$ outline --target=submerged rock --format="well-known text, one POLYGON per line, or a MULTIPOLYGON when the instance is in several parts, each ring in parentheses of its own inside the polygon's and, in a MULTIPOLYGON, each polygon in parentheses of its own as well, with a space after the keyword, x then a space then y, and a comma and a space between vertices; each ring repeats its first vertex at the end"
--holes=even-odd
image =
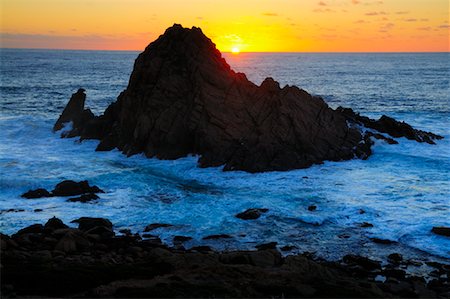
POLYGON ((269 210, 265 208, 250 208, 252 209, 248 209, 245 211, 237 214, 234 216, 243 220, 254 220, 259 218, 262 214, 267 212, 269 210))
MULTIPOLYGON (((358 126, 360 119, 352 119, 347 110, 333 110, 319 97, 314 96, 295 86, 280 87, 279 83, 268 77, 258 86, 248 80, 244 74, 234 72, 226 62, 210 39, 205 36, 200 28, 187 29, 175 24, 149 46, 138 56, 127 87, 100 117, 93 117, 89 109, 84 109, 85 94, 79 91, 73 96, 53 129, 59 130, 64 122, 72 121, 73 129, 66 135, 70 137, 76 135, 83 139, 95 138, 100 140, 97 150, 110 150, 117 147, 127 155, 143 153, 148 157, 157 157, 163 159, 176 159, 191 154, 200 155, 199 166, 204 167, 224 165, 224 170, 242 170, 250 172, 304 168, 328 160, 336 161, 347 160, 357 157, 365 159, 371 154, 370 148, 372 144, 369 137, 365 138, 358 126)), ((432 143, 432 139, 440 136, 412 129, 409 125, 384 117, 377 122, 366 122, 369 127, 398 137, 402 136, 432 143)))

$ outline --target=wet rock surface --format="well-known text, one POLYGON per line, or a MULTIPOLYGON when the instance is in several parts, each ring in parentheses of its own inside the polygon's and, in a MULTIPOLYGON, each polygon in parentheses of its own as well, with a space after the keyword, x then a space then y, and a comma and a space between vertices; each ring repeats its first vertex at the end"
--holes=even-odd
POLYGON ((263 214, 269 211, 265 208, 250 208, 252 209, 247 209, 246 211, 236 214, 235 217, 236 217, 243 220, 253 220, 257 219, 263 214))
POLYGON ((363 134, 361 126, 397 137, 404 137, 418 141, 432 143, 441 136, 414 129, 408 124, 383 116, 377 121, 361 116, 350 109, 342 108, 333 111, 320 97, 314 96, 295 86, 280 87, 278 82, 268 77, 258 86, 248 80, 244 74, 234 72, 222 57, 210 39, 205 36, 199 28, 186 29, 179 25, 175 25, 148 46, 137 58, 127 87, 101 116, 93 116, 89 109, 84 109, 85 96, 84 91, 79 91, 73 95, 53 129, 58 130, 64 122, 73 122, 72 130, 64 133, 66 137, 78 136, 82 139, 97 139, 101 141, 96 150, 102 151, 117 148, 127 155, 143 153, 148 157, 157 157, 163 159, 175 159, 192 154, 200 155, 199 166, 206 167, 223 165, 225 170, 241 170, 252 172, 305 168, 328 160, 335 161, 348 160, 357 157, 365 160, 371 155, 372 137, 381 138, 390 143, 397 143, 393 139, 378 133, 363 134))
POLYGON ((105 192, 96 186, 90 186, 88 181, 82 181, 78 182, 70 180, 64 180, 56 185, 54 189, 50 192, 45 189, 41 188, 36 189, 28 191, 20 196, 29 199, 34 199, 38 198, 60 196, 60 197, 75 196, 80 195, 77 197, 73 197, 68 199, 68 201, 73 202, 81 202, 85 203, 99 198, 95 193, 103 193, 105 192))
MULTIPOLYGON (((315 260, 308 254, 283 257, 277 250, 275 242, 260 245, 256 251, 215 252, 205 245, 189 249, 167 247, 157 239, 149 241, 127 231, 122 235, 115 235, 111 221, 106 219, 83 217, 76 220, 79 228, 70 228, 57 218, 51 218, 45 225, 37 224, 22 229, 12 236, 0 234, 1 246, 1 284, 2 298, 15 297, 68 297, 91 298, 133 297, 137 298, 160 297, 254 297, 262 298, 301 297, 382 297, 444 298, 449 296, 449 265, 432 263, 436 277, 428 282, 421 277, 410 276, 403 270, 392 265, 383 267, 380 262, 356 255, 347 255, 341 262, 330 262, 315 260), (385 277, 383 283, 374 277, 385 277)), ((403 261, 398 254, 390 254, 392 260, 403 261)), ((188 241, 188 237, 179 236, 179 241, 188 241)))

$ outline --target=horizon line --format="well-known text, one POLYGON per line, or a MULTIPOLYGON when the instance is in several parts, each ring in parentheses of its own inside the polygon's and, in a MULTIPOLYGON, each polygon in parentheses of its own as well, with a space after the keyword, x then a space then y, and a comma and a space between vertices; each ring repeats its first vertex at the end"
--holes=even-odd
MULTIPOLYGON (((362 53, 374 53, 372 54, 381 53, 379 54, 388 53, 450 53, 450 49, 445 51, 242 51, 238 53, 234 53, 230 51, 219 51, 222 53, 232 54, 238 56, 241 54, 264 53, 292 54, 313 53, 319 54, 321 53, 325 54, 338 53, 362 53)), ((83 49, 61 48, 26 48, 4 47, 0 47, 0 51, 3 50, 42 50, 65 51, 93 51, 116 52, 144 52, 145 48, 141 50, 131 50, 109 49, 83 49)))

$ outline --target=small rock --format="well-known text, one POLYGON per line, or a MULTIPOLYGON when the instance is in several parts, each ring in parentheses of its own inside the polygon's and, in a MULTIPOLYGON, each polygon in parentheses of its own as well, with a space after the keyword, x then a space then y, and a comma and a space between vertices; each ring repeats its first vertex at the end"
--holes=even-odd
POLYGON ((403 256, 401 254, 397 253, 393 253, 388 255, 388 261, 395 264, 399 264, 403 260, 403 256))
POLYGON ((247 209, 246 211, 236 214, 235 217, 236 217, 243 220, 254 220, 259 218, 262 214, 267 212, 269 210, 265 208, 250 208, 252 209, 247 209))
POLYGON ((229 235, 225 234, 218 234, 214 235, 210 235, 203 238, 203 240, 209 240, 213 239, 211 240, 220 239, 226 239, 233 238, 229 235))
POLYGON ((96 186, 90 186, 87 180, 83 181, 77 182, 70 180, 66 180, 57 184, 52 192, 53 196, 71 196, 80 195, 88 193, 103 193, 105 192, 96 186))
POLYGON ((310 205, 309 207, 308 205, 308 210, 311 211, 315 211, 317 208, 317 206, 315 205, 310 205))
POLYGON ((89 194, 84 194, 78 197, 70 198, 66 201, 73 202, 80 202, 85 203, 94 200, 99 199, 99 198, 96 194, 92 193, 87 193, 89 194))
POLYGON ((393 277, 400 280, 403 280, 405 277, 406 272, 404 270, 396 269, 386 269, 381 272, 387 277, 393 277))
POLYGON ((375 243, 388 245, 389 244, 393 244, 397 242, 394 241, 385 239, 377 238, 371 238, 369 239, 375 243))
POLYGON ((368 258, 359 256, 357 255, 348 255, 344 256, 343 261, 347 264, 355 264, 360 266, 369 271, 378 270, 376 269, 381 269, 381 262, 372 260, 368 258))
POLYGON ((107 228, 112 229, 112 223, 107 219, 101 218, 81 217, 81 218, 71 221, 71 223, 78 223, 79 227, 78 228, 82 231, 86 231, 98 226, 103 226, 107 228))
POLYGON ((442 226, 438 227, 433 227, 431 231, 435 234, 443 236, 450 237, 450 227, 447 227, 442 226))
POLYGON ((362 222, 364 223, 361 223, 360 227, 364 228, 373 227, 373 224, 366 222, 362 222))
POLYGON ((34 212, 41 212, 44 210, 42 209, 34 209, 34 212))
POLYGON ((55 217, 50 218, 44 226, 44 228, 47 230, 53 230, 51 231, 58 229, 63 229, 68 228, 68 226, 64 224, 61 220, 55 217))
POLYGON ((169 224, 158 223, 154 223, 149 225, 148 225, 144 228, 144 232, 148 232, 156 229, 159 228, 173 227, 173 225, 169 224))
POLYGON ((42 188, 40 188, 33 190, 29 190, 29 191, 21 195, 21 197, 29 199, 33 199, 45 197, 51 197, 52 195, 47 190, 42 188))

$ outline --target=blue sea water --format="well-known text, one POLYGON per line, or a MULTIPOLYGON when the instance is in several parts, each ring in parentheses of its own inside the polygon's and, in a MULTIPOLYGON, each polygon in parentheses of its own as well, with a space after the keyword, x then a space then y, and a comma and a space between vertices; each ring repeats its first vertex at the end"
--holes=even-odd
POLYGON ((345 106, 374 118, 386 114, 407 122, 417 128, 440 134, 446 137, 435 145, 421 144, 400 137, 398 146, 376 141, 373 155, 366 161, 329 162, 300 170, 254 174, 242 172, 224 172, 219 168, 200 169, 196 165, 197 157, 188 157, 173 161, 147 159, 139 155, 127 158, 116 150, 109 152, 94 152, 97 141, 79 142, 75 139, 61 139, 50 130, 72 93, 82 86, 87 92, 87 105, 96 113, 101 113, 126 86, 137 52, 32 50, 1 49, 0 146, 0 231, 8 234, 33 223, 43 223, 53 215, 67 222, 82 216, 107 217, 114 223, 116 229, 128 228, 141 234, 146 225, 157 222, 175 224, 173 228, 162 228, 152 232, 170 244, 174 234, 194 237, 185 246, 209 245, 218 249, 248 249, 265 242, 276 241, 280 245, 295 245, 295 252, 309 251, 328 259, 337 259, 351 252, 381 259, 393 252, 401 252, 409 259, 450 261, 450 239, 430 233, 433 226, 450 226, 450 87, 449 53, 419 54, 347 54, 259 53, 223 54, 234 70, 246 73, 248 78, 258 84, 266 77, 271 76, 283 85, 296 85, 314 94, 322 96, 332 107, 345 106), (71 203, 60 197, 28 200, 19 195, 30 189, 41 187, 51 190, 55 184, 65 179, 87 180, 105 190, 98 201, 89 203, 71 203), (235 218, 235 214, 254 207, 268 208, 269 212, 256 221, 245 221, 235 218), (233 239, 222 241, 201 239, 205 236, 220 233, 231 234, 233 239), (393 245, 376 244, 369 239, 374 237, 396 241, 393 245), (373 228, 360 228, 362 222, 373 223, 373 228), (312 213, 307 207, 314 204, 318 209, 312 213), (24 211, 8 212, 10 208, 24 211))

